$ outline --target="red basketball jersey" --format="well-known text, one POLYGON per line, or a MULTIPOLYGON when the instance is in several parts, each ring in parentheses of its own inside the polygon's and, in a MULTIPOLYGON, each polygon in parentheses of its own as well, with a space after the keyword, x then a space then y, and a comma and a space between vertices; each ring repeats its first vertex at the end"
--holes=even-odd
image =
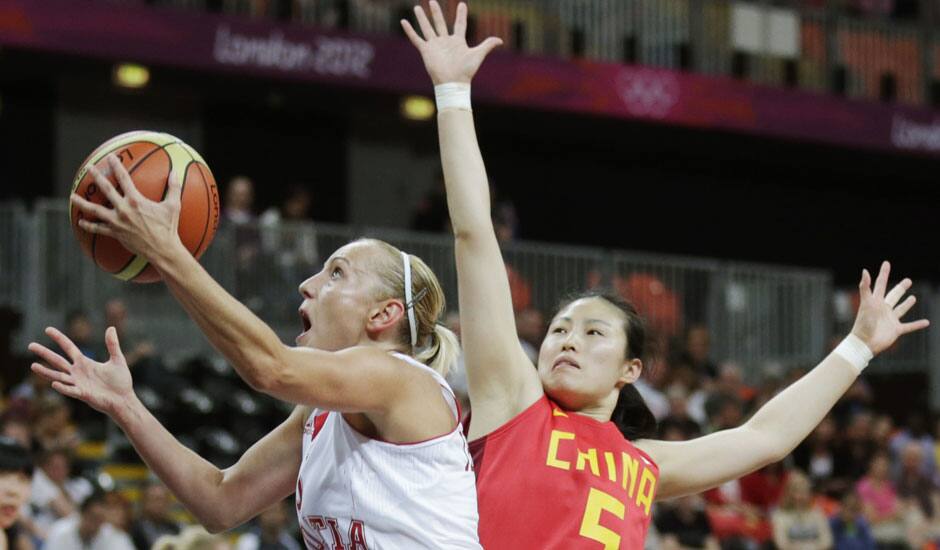
POLYGON ((642 549, 651 518, 651 512, 658 476, 658 468, 649 457, 626 440, 613 422, 600 422, 576 413, 566 412, 544 395, 521 414, 491 433, 470 443, 477 476, 480 542, 486 550, 613 549, 642 549))

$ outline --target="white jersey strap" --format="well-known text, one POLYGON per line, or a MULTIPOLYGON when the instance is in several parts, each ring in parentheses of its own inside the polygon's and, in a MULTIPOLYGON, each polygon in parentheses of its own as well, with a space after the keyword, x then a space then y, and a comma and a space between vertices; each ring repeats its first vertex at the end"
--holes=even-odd
POLYGON ((431 374, 441 387, 444 396, 451 410, 458 422, 460 421, 460 410, 458 402, 455 395, 447 382, 439 373, 412 357, 398 352, 393 352, 392 355, 417 368, 422 369, 431 374))

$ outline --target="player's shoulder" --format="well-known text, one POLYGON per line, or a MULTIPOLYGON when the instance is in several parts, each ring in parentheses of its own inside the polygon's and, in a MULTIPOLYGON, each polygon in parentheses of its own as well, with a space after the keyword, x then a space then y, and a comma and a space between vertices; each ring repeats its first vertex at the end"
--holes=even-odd
POLYGON ((424 371, 427 367, 416 360, 404 354, 387 350, 376 346, 353 346, 337 353, 343 354, 346 361, 353 363, 357 366, 362 366, 383 371, 392 376, 407 376, 411 373, 415 373, 424 371), (423 365, 425 369, 415 368, 423 365))

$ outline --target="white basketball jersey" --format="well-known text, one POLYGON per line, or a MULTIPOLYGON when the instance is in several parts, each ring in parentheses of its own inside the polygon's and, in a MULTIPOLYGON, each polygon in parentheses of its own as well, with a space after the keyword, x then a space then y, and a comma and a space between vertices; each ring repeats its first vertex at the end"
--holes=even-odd
POLYGON ((458 421, 456 429, 447 434, 427 441, 410 444, 395 444, 369 438, 361 434, 348 424, 339 412, 315 409, 306 420, 303 443, 303 458, 297 483, 296 506, 303 538, 308 550, 360 550, 481 549, 477 532, 478 516, 474 473, 455 398, 448 385, 439 374, 408 356, 395 354, 400 359, 433 375, 458 421))

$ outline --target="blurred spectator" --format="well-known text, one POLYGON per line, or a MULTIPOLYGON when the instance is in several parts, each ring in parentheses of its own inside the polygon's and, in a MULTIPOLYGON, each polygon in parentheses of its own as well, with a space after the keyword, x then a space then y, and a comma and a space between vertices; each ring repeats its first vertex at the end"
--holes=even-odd
POLYGON ((710 524, 714 534, 719 540, 723 547, 740 548, 758 547, 755 543, 762 544, 771 540, 772 532, 771 526, 762 510, 742 497, 741 485, 739 480, 733 480, 705 493, 705 498, 708 505, 707 511, 710 524))
POLYGON ((413 212, 410 225, 411 229, 419 231, 436 232, 450 231, 449 215, 446 200, 444 176, 442 172, 438 172, 435 183, 421 199, 413 212))
POLYGON ((257 520, 257 525, 238 539, 235 550, 301 550, 300 546, 291 536, 287 530, 288 522, 290 518, 285 502, 279 502, 261 513, 257 520))
POLYGON ((519 237, 519 220, 516 208, 509 198, 501 194, 497 188, 491 183, 490 187, 491 205, 491 212, 494 228, 497 236, 497 240, 501 243, 506 243, 511 242, 519 237))
POLYGON ((293 185, 288 188, 287 193, 279 208, 271 208, 264 212, 259 219, 259 229, 264 262, 272 262, 278 266, 275 277, 269 277, 260 286, 261 297, 268 313, 285 318, 295 316, 296 304, 293 298, 296 294, 297 281, 302 280, 318 270, 317 232, 310 216, 313 197, 308 185, 293 185))
POLYGON ((648 372, 645 368, 641 377, 636 380, 633 384, 654 416, 658 421, 665 418, 669 413, 669 401, 662 392, 649 382, 649 377, 648 372))
POLYGON ((705 403, 705 410, 708 420, 707 432, 711 433, 717 431, 734 428, 740 425, 744 417, 743 405, 738 397, 734 395, 722 392, 714 392, 709 395, 705 403))
POLYGON ((22 318, 20 311, 8 305, 0 306, 0 403, 2 403, 2 397, 8 394, 12 387, 20 383, 29 372, 30 358, 26 356, 25 351, 16 346, 12 346, 14 334, 20 329, 22 318))
POLYGON ((848 425, 843 431, 843 437, 837 442, 834 457, 834 476, 849 480, 857 480, 867 472, 872 458, 877 449, 871 437, 872 427, 872 413, 865 411, 860 411, 850 417, 848 425))
POLYGON ((768 514, 778 503, 782 498, 789 475, 782 461, 768 465, 756 471, 742 477, 739 481, 741 497, 744 501, 759 508, 764 514, 768 514))
POLYGON ((857 491, 867 518, 872 527, 872 533, 879 547, 896 548, 905 548, 907 536, 902 507, 889 477, 890 467, 889 456, 884 452, 879 452, 873 456, 868 473, 857 485, 857 491))
POLYGON ((132 525, 134 517, 133 508, 129 500, 121 494, 115 491, 111 491, 106 494, 105 503, 106 512, 105 515, 105 521, 120 531, 129 535, 132 525))
POLYGON ((689 365, 698 375, 710 378, 714 378, 718 376, 718 368, 711 358, 710 333, 707 327, 703 325, 693 325, 687 329, 685 337, 685 346, 680 359, 682 363, 689 365))
POLYGON ((751 403, 755 396, 754 389, 745 384, 741 370, 735 363, 728 362, 722 365, 718 370, 718 376, 716 377, 713 391, 735 397, 745 406, 751 403))
POLYGON ((830 520, 830 526, 834 541, 833 550, 876 550, 876 544, 867 521, 862 512, 862 505, 857 493, 853 490, 846 493, 841 502, 841 508, 838 514, 833 516, 830 520))
POLYGON ((317 243, 311 215, 313 196, 310 190, 310 185, 292 185, 287 189, 287 194, 279 208, 269 208, 258 218, 262 231, 262 244, 265 250, 277 254, 277 260, 282 266, 289 267, 300 265, 305 269, 317 263, 318 259, 317 243))
POLYGON ((150 549, 161 536, 178 534, 180 530, 179 524, 173 520, 170 514, 172 502, 170 492, 160 481, 151 481, 143 490, 140 503, 141 507, 139 518, 133 522, 130 530, 134 543, 139 550, 150 549))
POLYGON ((679 296, 659 278, 652 274, 639 272, 631 274, 625 279, 616 274, 613 279, 613 285, 619 294, 636 306, 638 310, 644 317, 649 329, 669 339, 674 337, 682 323, 682 311, 679 296))
POLYGON ((33 437, 31 428, 28 422, 24 417, 8 413, 3 415, 0 425, 0 437, 11 439, 27 449, 29 451, 33 451, 33 437))
POLYGON ((890 447, 892 455, 896 460, 901 458, 905 449, 913 442, 921 448, 921 462, 920 466, 922 473, 925 477, 934 478, 937 473, 934 451, 935 443, 928 431, 926 420, 922 414, 914 413, 909 416, 904 426, 890 438, 890 447))
POLYGON ((94 327, 86 312, 79 310, 73 310, 67 314, 65 319, 66 327, 65 333, 73 342, 85 356, 97 360, 101 359, 93 337, 94 327))
POLYGON ((800 471, 793 471, 789 474, 778 509, 772 513, 773 540, 778 550, 826 550, 832 547, 833 539, 829 524, 824 514, 813 506, 813 497, 809 479, 800 471))
MULTIPOLYGON (((114 298, 105 303, 105 325, 115 327, 123 350, 127 350, 124 355, 129 367, 134 368, 138 363, 154 356, 156 351, 154 344, 143 332, 136 330, 128 320, 128 309, 126 304, 121 298, 114 298)), ((106 355, 106 350, 101 350, 102 357, 106 355)))
POLYGON ((224 223, 239 226, 249 224, 256 221, 256 216, 254 210, 254 182, 246 176, 235 176, 228 183, 224 197, 224 201, 221 212, 224 223))
POLYGON ((516 238, 518 229, 518 220, 514 206, 510 201, 499 198, 495 189, 491 186, 492 205, 491 215, 495 233, 503 254, 514 312, 519 313, 529 308, 532 300, 532 285, 522 274, 507 256, 507 245, 511 244, 516 238))
POLYGON ((533 363, 537 365, 540 345, 546 329, 544 315, 537 309, 530 307, 516 313, 515 317, 517 332, 520 342, 526 354, 533 363))
POLYGON ((60 449, 42 451, 38 457, 32 480, 30 501, 31 519, 41 537, 48 532, 54 522, 73 514, 80 503, 92 493, 93 487, 90 482, 82 478, 70 478, 71 461, 68 451, 60 449))
POLYGON ((919 506, 921 512, 926 519, 933 516, 935 511, 933 507, 932 495, 936 488, 933 478, 927 476, 924 471, 923 465, 925 457, 922 445, 916 441, 908 441, 907 445, 902 449, 899 462, 900 466, 895 485, 899 497, 912 502, 919 506))
POLYGON ((874 416, 871 431, 871 438, 876 447, 880 449, 887 449, 891 447, 891 442, 895 435, 895 427, 894 422, 890 415, 882 414, 874 416))
POLYGON ((679 498, 664 504, 659 507, 654 519, 655 526, 662 538, 660 548, 665 550, 693 548, 711 550, 719 550, 718 540, 712 535, 712 530, 707 515, 704 510, 704 504, 700 496, 692 495, 679 498))
POLYGON ((17 441, 0 436, 0 548, 8 548, 15 550, 31 547, 28 534, 23 532, 19 523, 21 510, 28 500, 30 492, 30 478, 33 468, 32 459, 28 449, 21 445, 17 441))
POLYGON ((68 403, 58 395, 50 395, 36 403, 33 409, 32 429, 35 440, 41 450, 48 449, 65 449, 71 451, 75 449, 80 441, 78 430, 71 420, 71 410, 68 403))
POLYGON ((64 518, 59 520, 52 525, 46 543, 46 548, 58 550, 135 550, 130 537, 125 533, 107 522, 108 516, 107 493, 99 488, 93 491, 82 503, 79 514, 64 518))
POLYGON ((18 414, 30 415, 32 412, 33 402, 56 394, 51 388, 49 382, 34 373, 30 372, 26 379, 12 389, 8 412, 15 410, 18 414))
POLYGON ((682 436, 683 440, 691 439, 701 435, 701 428, 698 423, 691 419, 688 413, 687 402, 687 391, 684 386, 677 384, 673 384, 668 389, 666 393, 669 401, 669 414, 659 422, 660 435, 672 429, 677 430, 682 436))
POLYGON ((872 407, 873 397, 871 387, 865 378, 859 377, 851 386, 838 402, 834 408, 832 413, 840 426, 848 425, 857 414, 862 413, 870 413, 872 407))
POLYGON ((828 492, 826 485, 832 480, 835 460, 833 447, 837 428, 834 420, 830 415, 823 419, 806 440, 801 443, 794 452, 793 456, 795 465, 803 471, 808 473, 809 477, 814 485, 828 492))
POLYGON ((246 176, 236 176, 229 181, 223 199, 221 214, 220 231, 229 232, 234 239, 237 267, 242 270, 248 270, 258 254, 260 246, 260 238, 257 225, 257 217, 254 210, 254 182, 246 176))

